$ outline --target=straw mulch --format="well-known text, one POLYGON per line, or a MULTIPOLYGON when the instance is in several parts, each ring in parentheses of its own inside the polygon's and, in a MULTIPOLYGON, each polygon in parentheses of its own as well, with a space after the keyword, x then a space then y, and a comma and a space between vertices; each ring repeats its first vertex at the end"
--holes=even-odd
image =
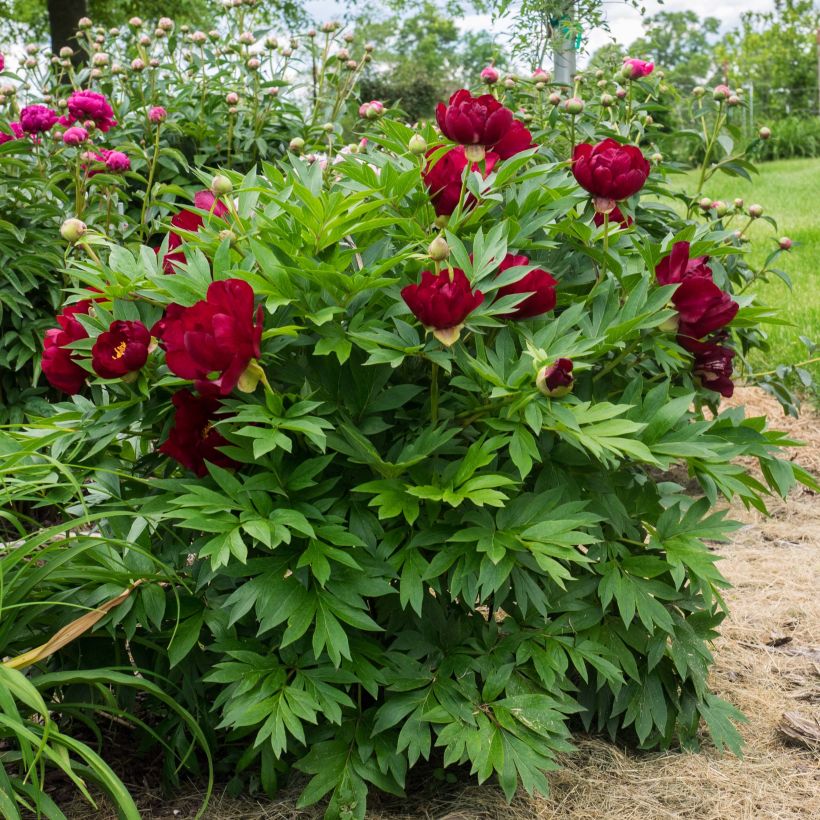
MULTIPOLYGON (((406 801, 378 803, 368 815, 371 820, 607 820, 782 820, 820 818, 820 523, 820 497, 799 488, 786 503, 775 499, 768 519, 740 507, 732 511, 744 523, 731 544, 719 547, 723 572, 735 586, 726 594, 731 610, 715 648, 716 664, 713 674, 714 690, 745 712, 749 720, 741 729, 746 745, 743 759, 718 754, 707 745, 701 753, 640 754, 599 739, 577 738, 577 753, 564 758, 562 770, 550 776, 552 792, 549 798, 531 799, 523 795, 508 806, 497 788, 438 784, 430 778, 410 787, 406 801)), ((820 476, 820 417, 807 412, 799 421, 783 417, 777 404, 760 391, 740 388, 731 403, 746 405, 749 415, 768 414, 774 425, 808 444, 789 455, 815 474, 820 476)), ((322 815, 314 811, 296 811, 292 794, 272 802, 216 796, 205 816, 209 818, 265 818, 269 820, 311 820, 322 815)), ((147 788, 142 797, 145 818, 193 817, 202 796, 193 792, 169 802, 147 788)), ((77 807, 71 818, 104 818, 106 813, 77 807)))

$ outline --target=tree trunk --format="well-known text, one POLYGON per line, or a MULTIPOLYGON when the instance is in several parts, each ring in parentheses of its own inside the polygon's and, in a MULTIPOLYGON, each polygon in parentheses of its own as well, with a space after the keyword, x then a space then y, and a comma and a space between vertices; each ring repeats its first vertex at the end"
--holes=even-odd
POLYGON ((87 0, 48 0, 47 4, 51 37, 51 45, 53 53, 58 55, 61 48, 68 46, 75 50, 75 61, 79 55, 77 47, 76 33, 78 21, 87 14, 87 0))

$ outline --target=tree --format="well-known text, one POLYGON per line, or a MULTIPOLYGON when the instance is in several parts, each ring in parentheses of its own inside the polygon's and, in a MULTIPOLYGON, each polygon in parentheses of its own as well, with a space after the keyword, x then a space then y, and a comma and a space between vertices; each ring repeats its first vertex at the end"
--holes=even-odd
POLYGON ((777 0, 772 12, 748 12, 742 15, 740 27, 728 34, 718 49, 718 56, 726 62, 729 79, 736 84, 754 83, 755 104, 769 117, 783 116, 792 113, 816 113, 817 80, 816 75, 816 48, 815 33, 820 21, 820 15, 812 0, 777 0))

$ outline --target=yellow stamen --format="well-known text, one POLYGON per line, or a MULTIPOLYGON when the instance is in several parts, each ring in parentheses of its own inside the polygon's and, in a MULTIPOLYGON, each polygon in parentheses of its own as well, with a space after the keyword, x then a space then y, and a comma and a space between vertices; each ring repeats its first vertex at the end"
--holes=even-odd
POLYGON ((114 350, 112 358, 115 359, 119 359, 123 357, 127 348, 127 343, 123 340, 114 350))

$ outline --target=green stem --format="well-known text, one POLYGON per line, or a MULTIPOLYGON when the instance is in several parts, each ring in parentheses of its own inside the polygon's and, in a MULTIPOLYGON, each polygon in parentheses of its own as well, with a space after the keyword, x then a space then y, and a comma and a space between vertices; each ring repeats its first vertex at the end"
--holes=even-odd
POLYGON ((153 157, 149 168, 149 172, 145 196, 143 201, 140 218, 140 228, 141 234, 145 237, 147 233, 145 221, 147 210, 150 201, 155 171, 158 161, 158 157, 160 146, 160 136, 161 126, 157 123, 155 134, 153 157))
POLYGON ((604 221, 603 248, 604 251, 601 269, 599 279, 602 280, 605 278, 607 272, 608 260, 609 236, 608 237, 609 221, 609 213, 604 213, 603 217, 604 221))
POLYGON ((699 197, 702 191, 706 178, 707 171, 713 149, 721 128, 724 119, 723 102, 720 101, 718 113, 715 120, 715 124, 711 135, 706 146, 703 160, 701 165, 697 189, 695 194, 695 198, 699 197))
POLYGON ((435 361, 432 365, 430 397, 431 409, 431 422, 434 427, 438 421, 439 395, 439 386, 438 381, 439 365, 435 361))
MULTIPOLYGON (((803 367, 820 362, 820 357, 815 357, 789 366, 794 367, 792 368, 803 367)), ((750 378, 756 379, 765 376, 773 375, 777 373, 777 369, 753 374, 750 378)))

